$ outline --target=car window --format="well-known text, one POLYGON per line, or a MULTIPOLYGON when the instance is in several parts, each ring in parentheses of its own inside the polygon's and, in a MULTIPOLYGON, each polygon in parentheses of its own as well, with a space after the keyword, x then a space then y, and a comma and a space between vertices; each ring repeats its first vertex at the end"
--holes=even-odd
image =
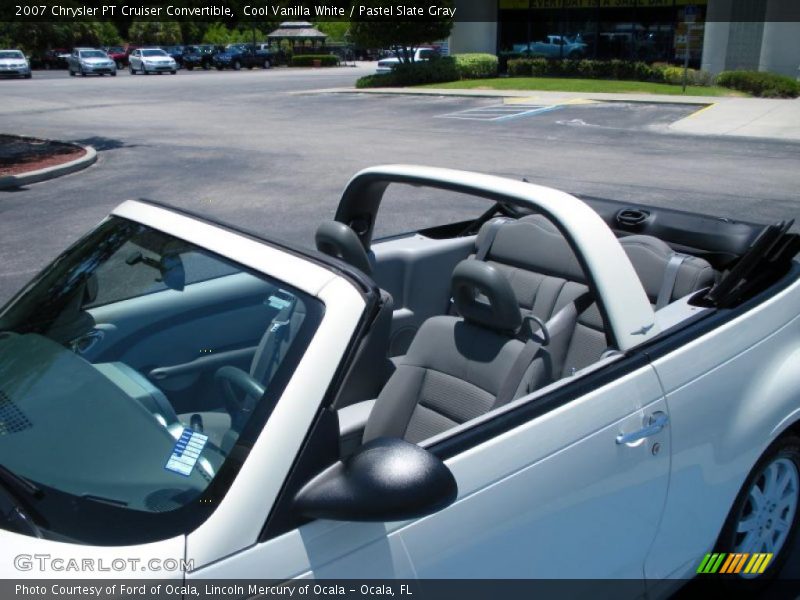
POLYGON ((0 430, 0 464, 41 487, 45 534, 95 544, 145 543, 187 532, 200 523, 225 492, 300 361, 322 316, 321 302, 283 282, 252 271, 181 240, 139 224, 113 216, 60 257, 0 313, 0 415, 13 415, 0 430), (114 528, 96 527, 94 522, 114 522, 114 528))

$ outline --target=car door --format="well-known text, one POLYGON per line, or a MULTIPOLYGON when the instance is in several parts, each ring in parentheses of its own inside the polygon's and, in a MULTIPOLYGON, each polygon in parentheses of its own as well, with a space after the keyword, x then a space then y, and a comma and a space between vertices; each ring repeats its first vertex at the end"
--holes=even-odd
MULTIPOLYGON (((530 420, 524 416, 538 401, 524 402, 506 415, 520 411, 520 424, 474 445, 457 442, 458 438, 469 439, 469 432, 457 433, 450 443, 462 447, 445 461, 458 481, 458 501, 434 515, 408 522, 368 523, 313 521, 190 574, 189 578, 278 578, 301 577, 332 578, 612 578, 640 580, 633 590, 644 593, 643 562, 654 537, 667 491, 669 456, 666 407, 655 371, 648 364, 640 364, 612 381, 530 420), (620 435, 641 433, 642 437, 626 444, 620 435), (656 424, 649 433, 645 429, 652 419, 656 424)), ((569 395, 570 383, 551 393, 552 402, 560 394, 569 395)), ((433 451, 448 446, 443 442, 431 446, 433 451)), ((493 427, 491 419, 477 429, 493 427)))

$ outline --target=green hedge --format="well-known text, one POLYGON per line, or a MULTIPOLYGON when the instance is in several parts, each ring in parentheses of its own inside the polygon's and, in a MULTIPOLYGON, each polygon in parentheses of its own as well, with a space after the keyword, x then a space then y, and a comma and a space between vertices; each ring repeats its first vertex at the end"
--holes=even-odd
POLYGON ((497 77, 498 72, 498 59, 495 55, 483 53, 466 53, 453 55, 459 75, 461 79, 480 79, 497 77))
POLYGON ((717 85, 744 92, 749 93, 755 96, 771 98, 796 98, 800 93, 800 84, 796 81, 789 77, 767 72, 743 71, 725 71, 718 75, 716 81, 717 85))
POLYGON ((356 87, 360 89, 374 87, 399 87, 456 81, 460 78, 455 59, 451 57, 441 57, 422 62, 408 63, 399 63, 391 73, 371 75, 360 78, 356 83, 356 87))
MULTIPOLYGON (((640 61, 572 59, 517 58, 508 61, 508 72, 511 77, 575 77, 591 79, 606 79, 681 84, 683 80, 683 68, 664 64, 648 64, 640 61)), ((687 78, 690 85, 706 86, 713 84, 713 78, 708 72, 689 69, 687 78)))
POLYGON ((320 65, 323 67, 328 67, 337 66, 339 63, 339 58, 334 55, 293 55, 291 61, 291 65, 295 67, 310 67, 314 65, 314 61, 320 61, 320 65))

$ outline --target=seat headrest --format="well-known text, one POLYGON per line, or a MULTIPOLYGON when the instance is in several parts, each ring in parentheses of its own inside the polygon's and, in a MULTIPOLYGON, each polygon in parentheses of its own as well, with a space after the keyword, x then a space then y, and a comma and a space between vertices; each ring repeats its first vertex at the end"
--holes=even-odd
POLYGON ((319 227, 315 235, 316 246, 319 251, 330 256, 340 259, 370 276, 372 269, 365 249, 357 235, 348 225, 335 221, 325 221, 319 227))
MULTIPOLYGON (((488 254, 490 260, 549 276, 553 276, 580 283, 586 283, 586 276, 570 245, 558 228, 542 215, 532 215, 505 224, 499 228, 488 254)), ((476 244, 480 246, 488 230, 488 225, 484 225, 477 237, 476 244)))
POLYGON ((467 321, 494 330, 515 334, 522 324, 521 314, 514 291, 505 276, 494 267, 482 261, 468 259, 460 262, 454 270, 451 283, 452 296, 458 313, 467 321))

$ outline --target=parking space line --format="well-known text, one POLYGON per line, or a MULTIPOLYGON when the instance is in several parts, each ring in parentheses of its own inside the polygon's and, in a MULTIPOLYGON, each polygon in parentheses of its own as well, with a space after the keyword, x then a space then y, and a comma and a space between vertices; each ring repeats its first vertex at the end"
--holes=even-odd
POLYGON ((527 105, 517 105, 503 104, 477 107, 437 116, 443 118, 463 120, 488 121, 502 121, 549 112, 561 108, 561 105, 539 105, 535 106, 527 105))

